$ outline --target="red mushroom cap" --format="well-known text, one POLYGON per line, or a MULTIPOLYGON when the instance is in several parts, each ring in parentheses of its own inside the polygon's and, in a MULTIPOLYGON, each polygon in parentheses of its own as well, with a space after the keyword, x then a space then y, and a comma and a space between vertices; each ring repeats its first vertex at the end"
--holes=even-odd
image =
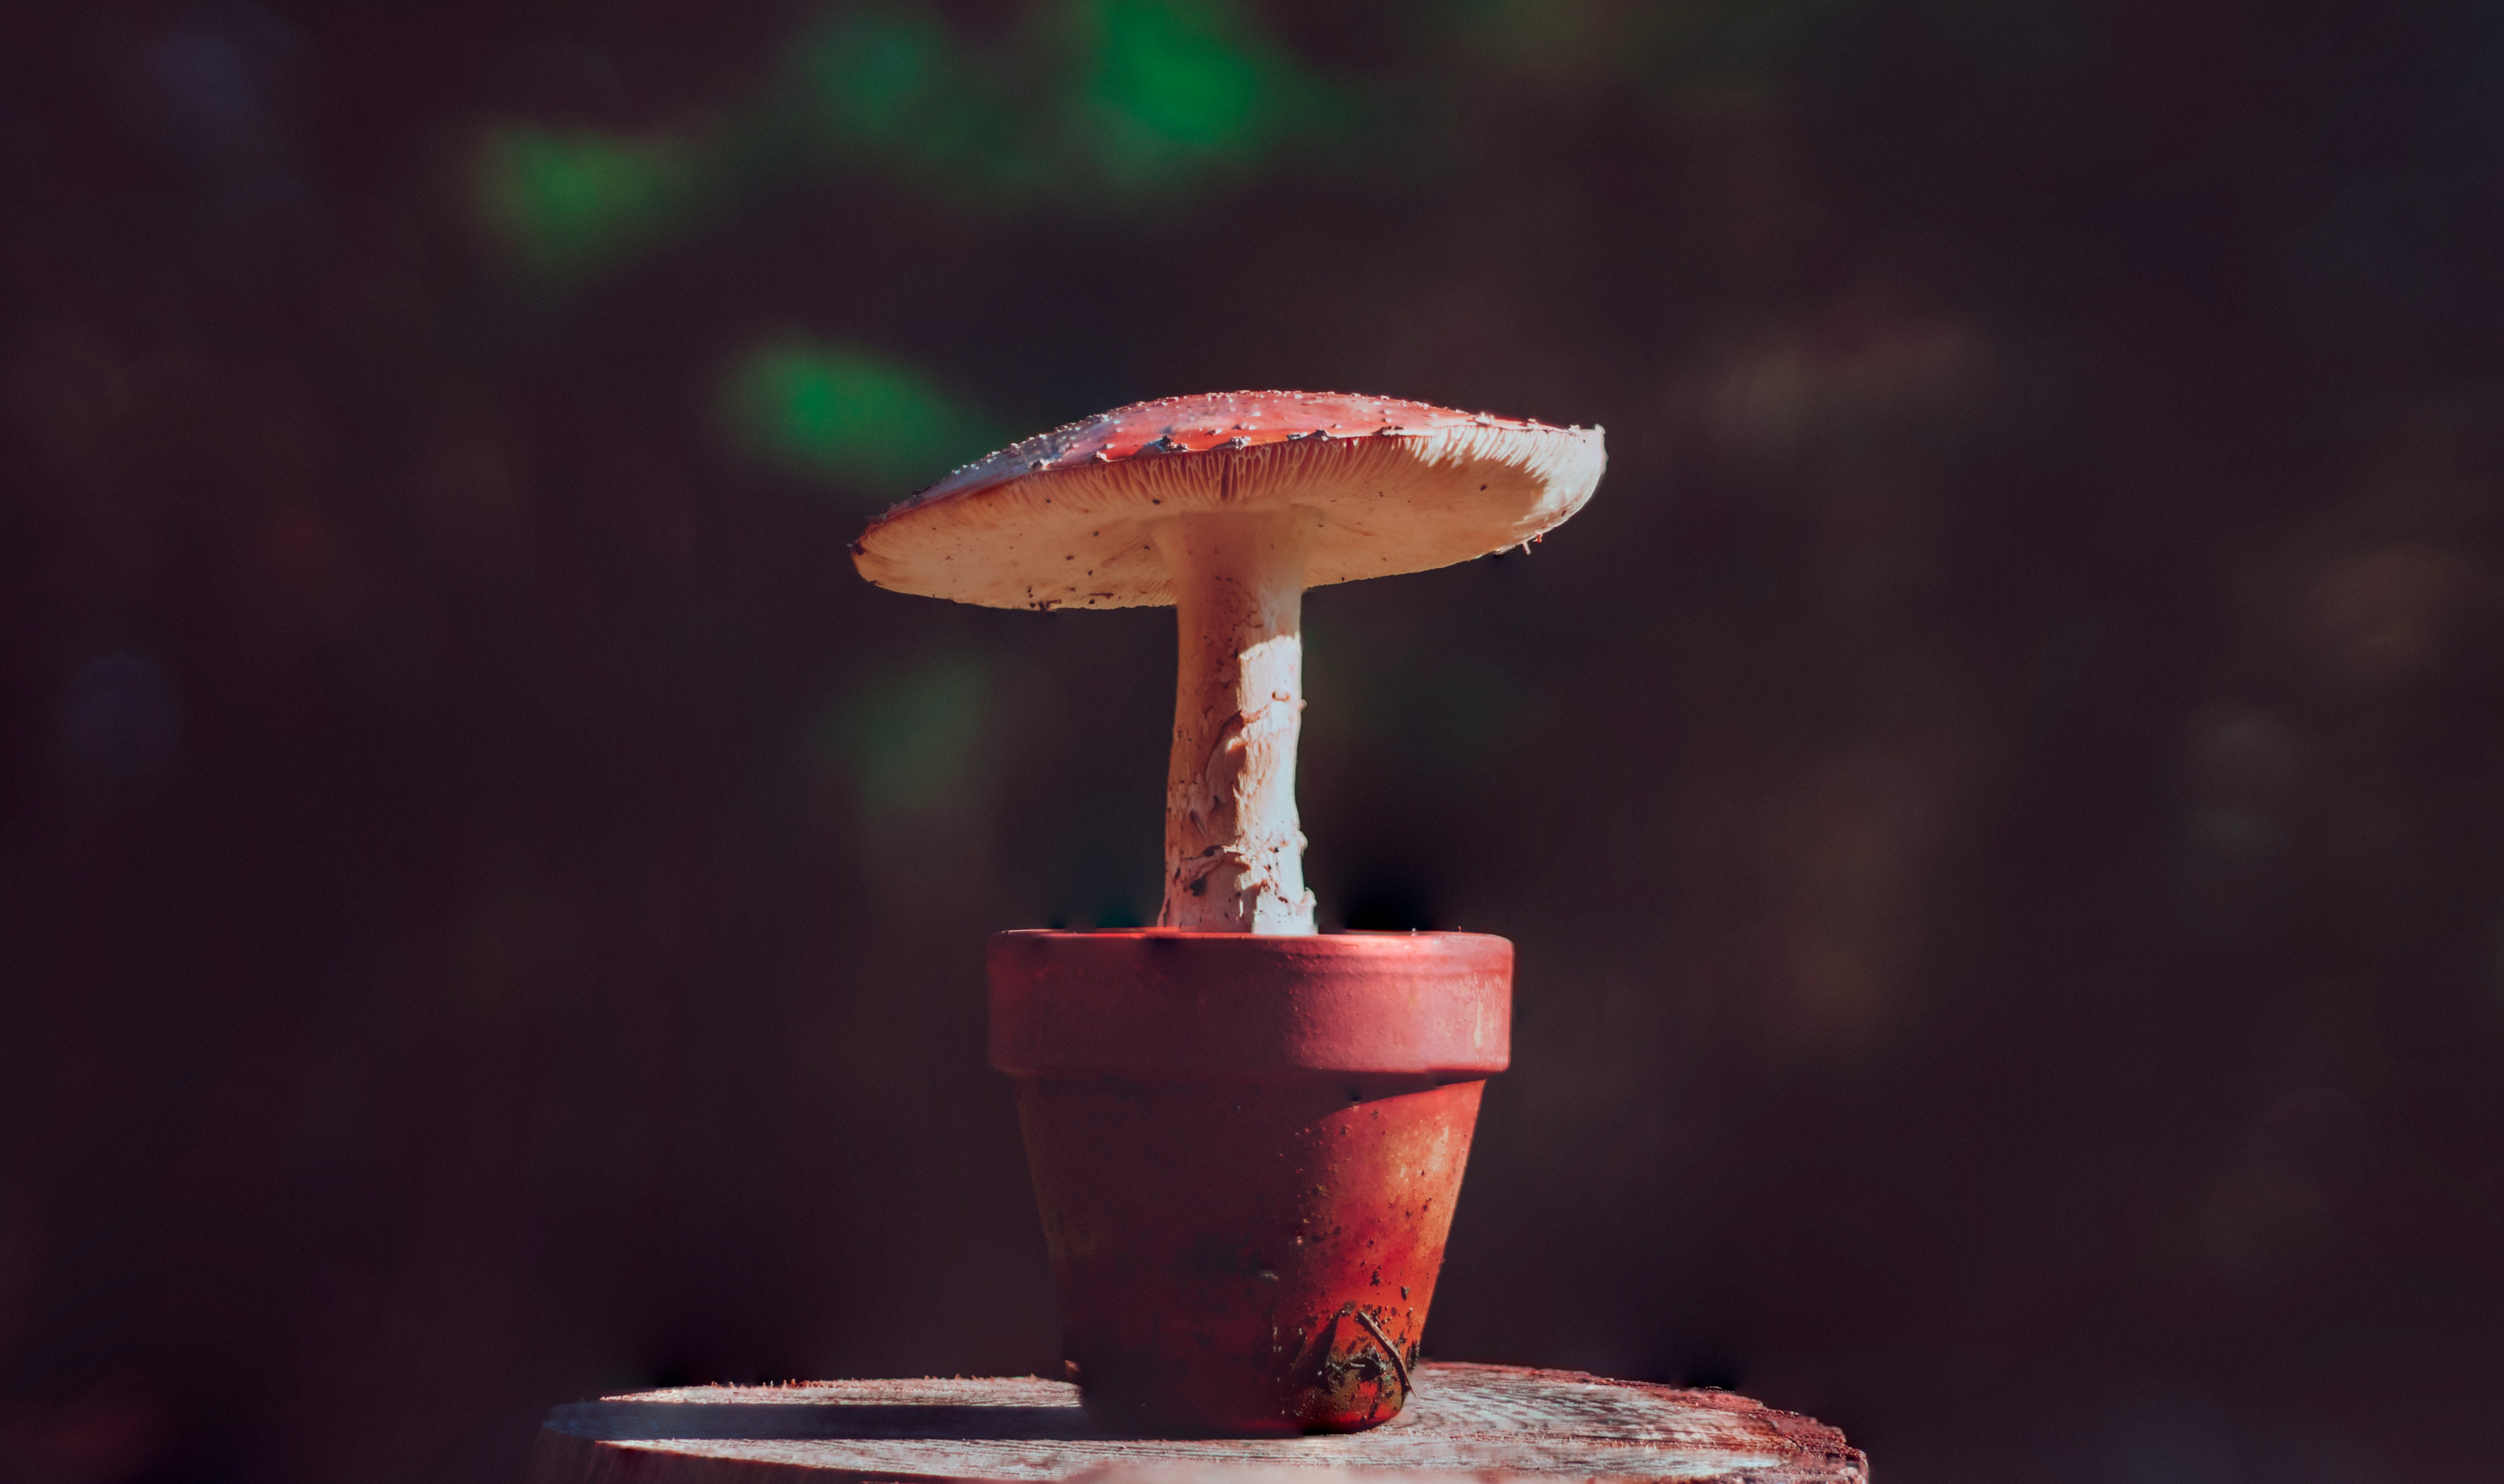
POLYGON ((1150 534, 1156 523, 1183 515, 1307 508, 1317 521, 1304 582, 1312 586, 1449 565, 1538 538, 1586 501, 1606 463, 1601 429, 1570 429, 1369 396, 1242 391, 1139 402, 1032 437, 968 466, 877 518, 852 548, 860 573, 882 587, 994 606, 1114 607, 1171 603, 1169 580, 1150 534))

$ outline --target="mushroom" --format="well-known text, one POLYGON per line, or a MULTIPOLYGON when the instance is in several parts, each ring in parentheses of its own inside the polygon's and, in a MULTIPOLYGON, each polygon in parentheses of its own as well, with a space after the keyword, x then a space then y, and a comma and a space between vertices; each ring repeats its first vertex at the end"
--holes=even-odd
POLYGON ((997 607, 1097 608, 1172 604, 1178 609, 1179 673, 1167 787, 1162 928, 1269 934, 1312 934, 1313 901, 1304 882, 1293 772, 1303 707, 1301 601, 1306 587, 1434 569, 1536 541, 1586 502, 1606 464, 1601 429, 1561 428, 1367 396, 1241 391, 1139 402, 1041 434, 971 464, 876 518, 851 549, 860 573, 879 587, 997 607))

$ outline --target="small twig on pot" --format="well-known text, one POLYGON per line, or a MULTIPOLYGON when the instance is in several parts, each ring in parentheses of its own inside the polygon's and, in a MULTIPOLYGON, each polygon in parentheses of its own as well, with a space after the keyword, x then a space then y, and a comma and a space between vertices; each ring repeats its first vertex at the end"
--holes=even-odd
POLYGON ((1374 1319, 1362 1308, 1353 1308, 1353 1316, 1370 1336, 1389 1362, 1402 1387, 1404 1403, 1413 1393, 1413 1387, 1408 1367, 1400 1352, 1374 1319))

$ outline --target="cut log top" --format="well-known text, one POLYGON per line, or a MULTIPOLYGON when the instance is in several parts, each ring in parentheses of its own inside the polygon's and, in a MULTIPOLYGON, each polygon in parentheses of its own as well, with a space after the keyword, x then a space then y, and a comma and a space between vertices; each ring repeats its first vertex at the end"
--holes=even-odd
POLYGON ((1739 1397, 1509 1366, 1432 1363, 1419 1367, 1415 1399, 1396 1421, 1365 1433, 1275 1439, 1178 1439, 1104 1434, 1089 1427, 1072 1386, 1031 1378, 885 1380, 671 1389, 557 1407, 539 1435, 526 1484, 705 1484, 779 1480, 813 1471, 830 1480, 898 1479, 1172 1484, 1218 1477, 1238 1484, 1303 1484, 1326 1477, 1452 1476, 1707 1481, 1754 1484, 1866 1484, 1867 1461, 1832 1428, 1739 1397))

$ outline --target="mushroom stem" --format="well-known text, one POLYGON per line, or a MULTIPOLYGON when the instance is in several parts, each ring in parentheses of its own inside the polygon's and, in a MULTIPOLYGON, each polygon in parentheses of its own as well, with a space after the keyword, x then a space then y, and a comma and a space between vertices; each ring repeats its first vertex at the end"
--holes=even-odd
POLYGON ((1314 932, 1313 899, 1304 884, 1294 777, 1303 705, 1301 612, 1306 554, 1317 516, 1308 510, 1190 515, 1159 525, 1154 539, 1169 569, 1178 616, 1179 659, 1175 724, 1166 796, 1165 872, 1161 927, 1285 935, 1314 932))

